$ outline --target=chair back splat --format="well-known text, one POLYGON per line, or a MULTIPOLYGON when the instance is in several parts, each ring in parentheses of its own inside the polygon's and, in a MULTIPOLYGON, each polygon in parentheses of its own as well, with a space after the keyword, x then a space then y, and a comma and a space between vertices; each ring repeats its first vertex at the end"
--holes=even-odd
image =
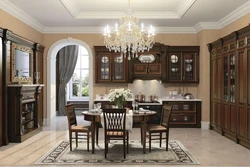
POLYGON ((123 144, 124 160, 126 157, 126 151, 125 147, 127 146, 127 154, 128 152, 128 151, 129 132, 126 130, 125 131, 126 119, 126 109, 103 109, 104 124, 104 128, 105 146, 105 158, 107 157, 108 149, 108 144, 110 140, 123 140, 123 144))

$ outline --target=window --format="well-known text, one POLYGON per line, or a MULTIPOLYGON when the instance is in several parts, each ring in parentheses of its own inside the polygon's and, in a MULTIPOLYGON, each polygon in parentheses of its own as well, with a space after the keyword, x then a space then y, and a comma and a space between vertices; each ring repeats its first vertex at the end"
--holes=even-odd
POLYGON ((80 46, 79 45, 79 50, 77 62, 73 75, 69 82, 67 86, 68 91, 68 100, 84 100, 88 101, 89 99, 89 56, 87 51, 84 47, 80 46))

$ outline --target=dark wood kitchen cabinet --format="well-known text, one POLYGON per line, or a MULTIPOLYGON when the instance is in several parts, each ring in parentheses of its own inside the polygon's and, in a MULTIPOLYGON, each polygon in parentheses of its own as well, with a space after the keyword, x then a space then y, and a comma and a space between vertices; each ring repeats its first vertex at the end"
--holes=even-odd
POLYGON ((36 134, 42 130, 42 128, 40 124, 39 123, 39 93, 40 93, 43 86, 43 85, 38 84, 30 85, 24 85, 18 84, 20 85, 9 85, 8 88, 8 132, 9 142, 21 142, 36 134))
POLYGON ((161 60, 160 53, 152 52, 146 52, 148 53, 143 53, 139 54, 138 58, 135 60, 133 74, 134 78, 149 78, 153 79, 160 78, 162 73, 162 65, 161 60))
POLYGON ((224 37, 219 39, 212 43, 208 44, 211 59, 211 63, 210 67, 211 71, 211 94, 210 99, 211 103, 211 107, 210 116, 211 114, 210 128, 214 130, 244 146, 250 149, 250 74, 250 25, 247 26, 224 37), (220 43, 218 46, 218 41, 220 43))
POLYGON ((169 46, 167 56, 167 72, 168 70, 167 77, 167 82, 176 83, 198 83, 199 81, 199 46, 169 46))
POLYGON ((211 96, 210 105, 211 103, 210 122, 210 128, 222 134, 222 76, 221 78, 223 70, 222 67, 222 40, 218 39, 220 40, 215 41, 214 43, 210 44, 211 49, 210 54, 211 60, 210 67, 211 65, 210 72, 211 80, 210 78, 211 91, 210 98, 211 96))
POLYGON ((146 63, 142 64, 144 63, 136 63, 134 66, 134 75, 160 75, 161 73, 161 63, 154 63, 150 64, 146 63))
POLYGON ((108 52, 108 50, 103 46, 94 46, 96 55, 95 58, 95 65, 96 65, 95 69, 96 75, 95 73, 96 78, 95 79, 96 83, 126 83, 128 80, 128 62, 120 53, 108 52))
POLYGON ((233 140, 236 141, 236 133, 237 115, 236 110, 235 95, 236 73, 236 66, 235 62, 236 54, 236 33, 233 33, 223 38, 222 52, 223 62, 223 81, 222 85, 223 87, 222 92, 223 90, 222 107, 222 119, 223 117, 222 124, 222 133, 233 140))
POLYGON ((181 101, 164 101, 163 104, 169 104, 173 106, 172 109, 170 120, 170 127, 193 127, 200 128, 201 126, 201 101, 185 101, 179 100, 181 101))
POLYGON ((237 142, 249 148, 250 150, 250 26, 248 26, 238 31, 237 49, 238 55, 237 60, 238 60, 237 64, 238 78, 237 86, 236 90, 238 99, 236 102, 238 107, 237 119, 238 117, 237 123, 238 121, 237 130, 237 142))

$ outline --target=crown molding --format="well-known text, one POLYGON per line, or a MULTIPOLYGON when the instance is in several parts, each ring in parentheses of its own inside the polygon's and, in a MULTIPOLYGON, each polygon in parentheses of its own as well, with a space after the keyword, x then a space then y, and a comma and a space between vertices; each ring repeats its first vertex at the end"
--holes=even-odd
MULTIPOLYGON (((45 27, 42 33, 53 34, 61 34, 65 33, 74 34, 102 34, 103 32, 103 27, 67 27, 45 27)), ((195 29, 192 27, 155 27, 155 32, 156 30, 157 34, 171 33, 171 34, 178 33, 196 33, 195 29)))
MULTIPOLYGON (((65 0, 60 0, 72 16, 76 19, 118 19, 124 16, 125 12, 99 12, 101 11, 95 12, 81 12, 80 8, 73 2, 75 1, 65 0)), ((134 12, 134 16, 138 17, 140 19, 180 19, 188 10, 196 0, 185 0, 184 2, 180 3, 178 7, 172 11, 162 12, 134 12)))
POLYGON ((103 27, 45 27, 42 32, 42 33, 46 33, 51 34, 51 33, 56 34, 61 34, 65 33, 74 34, 99 34, 103 33, 103 27))
POLYGON ((197 33, 193 27, 155 27, 155 32, 158 32, 155 34, 171 34, 169 33, 174 34, 184 34, 182 33, 188 34, 193 33, 197 33))
POLYGON ((34 19, 19 9, 15 6, 10 3, 6 0, 0 0, 0 8, 6 12, 20 20, 33 28, 39 31, 40 32, 42 32, 44 28, 44 26, 34 19))
POLYGON ((235 10, 233 11, 229 14, 223 18, 219 21, 218 22, 217 24, 221 27, 219 28, 222 28, 237 20, 238 19, 247 14, 250 13, 250 0, 248 1, 244 4, 235 10))
POLYGON ((73 17, 77 19, 78 15, 81 14, 80 9, 73 3, 72 2, 74 1, 66 0, 60 0, 61 2, 70 13, 73 17))
POLYGON ((181 5, 177 8, 176 13, 179 17, 179 18, 183 18, 182 17, 189 9, 194 3, 196 0, 187 0, 183 3, 181 3, 181 5))
MULTIPOLYGON (((18 19, 37 30, 42 33, 88 33, 86 34, 95 33, 102 33, 103 29, 103 27, 52 27, 46 27, 41 24, 31 17, 13 5, 6 0, 0 0, 0 8, 18 19)), ((250 13, 250 0, 244 4, 231 13, 220 20, 221 21, 215 22, 201 22, 197 24, 193 27, 161 27, 155 28, 157 33, 197 33, 202 30, 205 29, 220 29, 233 22, 243 16, 249 13, 250 13)), ((66 3, 70 3, 67 5, 72 5, 71 1, 65 0, 61 0, 61 2, 66 3)), ((169 16, 162 16, 165 17, 179 17, 179 16, 172 14, 168 13, 169 16)), ((168 12, 158 12, 154 17, 158 15, 163 15, 168 12)), ((196 0, 191 0, 186 2, 192 5, 195 1, 196 0)), ((77 15, 79 12, 76 8, 73 14, 77 15)), ((142 15, 146 16, 142 13, 137 13, 137 15, 142 15)), ((99 12, 98 15, 102 15, 99 12)), ((157 18, 161 18, 163 17, 159 17, 157 18)))
MULTIPOLYGON (((97 11, 99 12, 82 12, 75 17, 75 19, 119 19, 125 16, 125 13, 123 12, 101 12, 97 11)), ((173 12, 135 12, 134 11, 133 16, 140 18, 139 19, 173 19, 177 19, 181 18, 175 13, 173 12)))
POLYGON ((201 22, 195 25, 194 28, 195 29, 197 33, 202 30, 205 29, 221 29, 226 26, 240 18, 249 13, 250 13, 250 0, 235 10, 233 11, 229 14, 217 22, 201 22))
POLYGON ((217 22, 201 22, 199 23, 194 26, 194 28, 197 33, 204 29, 220 29, 221 28, 218 24, 217 22))

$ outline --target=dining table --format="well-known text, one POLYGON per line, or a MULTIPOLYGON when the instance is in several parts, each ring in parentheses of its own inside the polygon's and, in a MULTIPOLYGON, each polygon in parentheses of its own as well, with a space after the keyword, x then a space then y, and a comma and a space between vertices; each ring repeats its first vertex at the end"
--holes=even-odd
MULTIPOLYGON (((151 117, 153 117, 158 113, 155 111, 151 111, 147 110, 143 111, 139 110, 132 110, 133 112, 133 123, 140 123, 141 127, 141 142, 143 146, 143 153, 146 153, 146 139, 147 121, 150 119, 154 119, 151 117)), ((91 123, 91 132, 92 150, 93 155, 95 152, 95 142, 98 146, 99 127, 101 122, 101 116, 100 118, 101 113, 99 112, 97 112, 83 111, 82 114, 84 116, 84 120, 92 122, 91 123)))

